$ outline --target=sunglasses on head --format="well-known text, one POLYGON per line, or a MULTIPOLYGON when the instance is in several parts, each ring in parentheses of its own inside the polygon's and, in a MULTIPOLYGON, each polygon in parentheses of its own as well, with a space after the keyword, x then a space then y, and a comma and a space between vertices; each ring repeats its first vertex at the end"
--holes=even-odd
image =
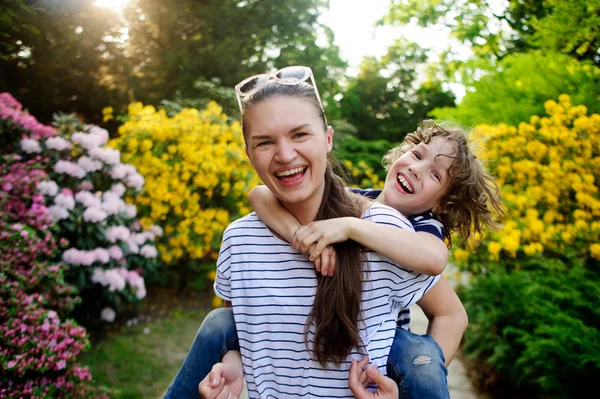
POLYGON ((252 76, 245 79, 235 86, 236 96, 241 113, 242 109, 242 99, 250 96, 259 91, 272 81, 282 85, 297 85, 306 81, 310 78, 310 84, 314 89, 315 93, 322 110, 323 106, 319 95, 311 68, 304 66, 289 66, 270 73, 265 73, 252 76))

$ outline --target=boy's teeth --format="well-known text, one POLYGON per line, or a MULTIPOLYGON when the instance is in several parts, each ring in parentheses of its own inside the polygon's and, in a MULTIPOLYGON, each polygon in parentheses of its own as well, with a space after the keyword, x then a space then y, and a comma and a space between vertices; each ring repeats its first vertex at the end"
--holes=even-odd
POLYGON ((301 173, 304 169, 304 167, 300 167, 292 169, 277 173, 276 175, 279 177, 289 176, 297 173, 301 173))
POLYGON ((411 189, 410 185, 402 175, 398 175, 398 178, 397 178, 403 188, 408 192, 412 194, 413 192, 412 187, 411 189))

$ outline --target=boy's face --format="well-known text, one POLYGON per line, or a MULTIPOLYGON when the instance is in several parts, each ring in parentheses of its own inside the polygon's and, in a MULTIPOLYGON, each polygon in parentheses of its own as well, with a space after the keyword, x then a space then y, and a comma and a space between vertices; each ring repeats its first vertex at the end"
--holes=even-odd
POLYGON ((396 209, 407 216, 416 215, 436 208, 445 194, 447 193, 450 182, 449 170, 452 166, 454 161, 452 157, 455 150, 452 144, 441 137, 436 137, 427 144, 421 143, 403 154, 390 168, 386 177, 383 194, 385 204, 396 209))

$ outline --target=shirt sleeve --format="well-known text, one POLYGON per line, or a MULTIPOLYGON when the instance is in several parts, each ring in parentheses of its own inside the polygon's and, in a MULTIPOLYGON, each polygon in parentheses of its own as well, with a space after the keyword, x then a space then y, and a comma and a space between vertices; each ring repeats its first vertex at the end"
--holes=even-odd
POLYGON ((231 239, 227 239, 228 233, 227 229, 224 234, 220 252, 218 257, 217 264, 216 278, 214 284, 214 288, 215 294, 224 300, 231 301, 231 239))
POLYGON ((416 232, 425 232, 431 234, 444 241, 444 228, 442 223, 433 217, 433 214, 429 213, 407 218, 412 224, 416 232))
MULTIPOLYGON (((400 303, 403 308, 406 308, 419 300, 439 280, 440 276, 431 276, 408 269, 389 260, 382 262, 378 262, 384 269, 388 269, 391 277, 396 282, 393 286, 393 290, 390 298, 400 303)), ((413 230, 413 226, 409 221, 396 211, 388 207, 380 205, 371 209, 371 213, 367 216, 375 223, 392 225, 407 230, 413 230)))

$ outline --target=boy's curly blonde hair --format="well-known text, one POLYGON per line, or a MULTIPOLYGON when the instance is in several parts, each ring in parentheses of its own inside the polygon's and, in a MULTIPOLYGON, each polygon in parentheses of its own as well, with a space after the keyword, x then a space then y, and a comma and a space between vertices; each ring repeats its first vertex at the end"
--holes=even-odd
POLYGON ((431 120, 425 120, 422 127, 407 135, 404 142, 391 150, 384 155, 382 163, 386 170, 402 155, 421 143, 427 144, 436 137, 441 137, 452 144, 455 152, 449 156, 454 159, 453 165, 449 171, 450 180, 448 191, 435 209, 434 216, 444 225, 444 236, 450 249, 452 245, 451 233, 457 232, 462 238, 460 244, 464 244, 473 232, 480 233, 484 227, 495 229, 501 226, 495 222, 495 218, 504 214, 499 188, 493 177, 485 171, 484 165, 474 154, 470 148, 466 134, 462 129, 454 127, 446 128, 436 124, 431 120))

